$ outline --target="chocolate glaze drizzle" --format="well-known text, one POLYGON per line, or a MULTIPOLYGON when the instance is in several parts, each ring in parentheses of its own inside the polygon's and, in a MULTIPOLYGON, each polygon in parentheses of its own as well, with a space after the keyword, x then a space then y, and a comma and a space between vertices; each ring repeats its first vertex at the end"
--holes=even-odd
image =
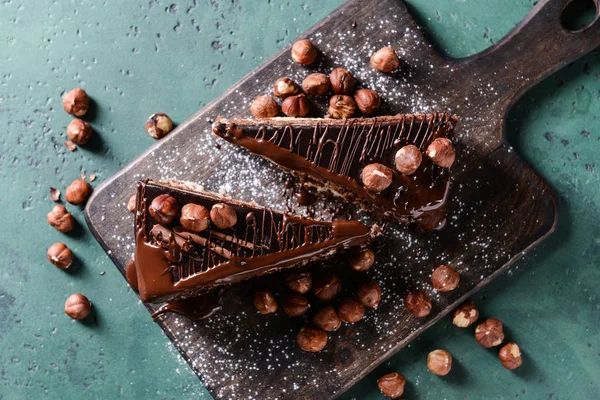
MULTIPOLYGON (((362 245, 370 241, 373 232, 370 228, 356 221, 341 221, 325 222, 282 213, 250 204, 240 202, 209 193, 198 191, 186 184, 178 182, 159 183, 146 181, 138 183, 136 218, 136 239, 135 268, 140 297, 144 301, 158 302, 193 297, 215 286, 232 283, 286 268, 302 265, 314 260, 321 259, 342 249, 362 245), (175 219, 169 226, 158 224, 147 211, 147 205, 160 194, 168 194, 176 198, 181 204, 194 203, 210 208, 216 203, 225 203, 231 206, 239 216, 236 227, 221 231, 210 225, 206 231, 197 233, 185 230, 175 219)), ((183 303, 172 309, 184 307, 183 303)))
POLYGON ((391 186, 381 193, 374 193, 365 189, 360 182, 360 174, 364 166, 375 162, 384 164, 395 170, 394 157, 397 150, 407 144, 413 144, 423 151, 437 137, 452 138, 457 118, 446 113, 410 114, 384 117, 338 120, 334 119, 278 118, 255 120, 217 118, 213 125, 213 134, 243 147, 272 161, 281 167, 302 178, 305 183, 326 188, 350 201, 358 203, 366 209, 378 212, 383 216, 390 216, 405 222, 416 222, 425 230, 435 229, 444 218, 450 179, 449 170, 438 167, 425 157, 420 167, 413 175, 407 176, 396 172, 391 186))

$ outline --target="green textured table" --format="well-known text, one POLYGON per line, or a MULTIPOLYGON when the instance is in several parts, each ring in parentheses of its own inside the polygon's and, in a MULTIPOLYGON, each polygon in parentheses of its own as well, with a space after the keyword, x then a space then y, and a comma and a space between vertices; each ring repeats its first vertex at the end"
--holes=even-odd
MULTIPOLYGON (((85 228, 81 209, 71 207, 82 228, 66 237, 46 225, 45 215, 53 205, 47 192, 50 185, 63 189, 84 170, 102 181, 154 142, 142 129, 146 117, 154 111, 168 112, 177 123, 185 119, 342 2, 310 0, 300 2, 256 1, 142 1, 74 2, 9 0, 0 2, 0 203, 5 213, 0 238, 0 399, 43 398, 211 398, 85 228), (98 135, 91 145, 71 154, 63 145, 64 129, 70 120, 61 107, 61 93, 76 86, 84 87, 95 101, 90 120, 98 135), (97 322, 75 323, 62 313, 65 298, 75 291, 87 294, 94 304, 97 322), (67 273, 56 269, 45 260, 47 246, 62 239, 78 256, 77 268, 67 273)), ((600 53, 596 51, 550 78, 522 98, 509 116, 509 140, 555 189, 561 211, 558 232, 475 298, 484 315, 504 320, 510 337, 520 344, 525 354, 525 365, 514 374, 500 367, 495 352, 480 349, 468 331, 454 328, 447 317, 342 397, 346 399, 381 398, 375 383, 378 376, 397 369, 408 378, 406 398, 447 399, 600 399, 600 183, 597 162, 600 146, 600 53), (444 347, 456 357, 452 373, 443 379, 430 374, 425 367, 428 351, 444 347)), ((451 56, 465 56, 481 50, 505 34, 530 11, 533 1, 498 0, 409 0, 412 11, 419 16, 433 41, 451 56)))

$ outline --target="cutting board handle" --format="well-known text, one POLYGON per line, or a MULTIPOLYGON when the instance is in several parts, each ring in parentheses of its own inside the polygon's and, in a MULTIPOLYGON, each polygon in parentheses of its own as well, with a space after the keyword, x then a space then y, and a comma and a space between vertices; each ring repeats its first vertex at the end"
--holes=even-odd
MULTIPOLYGON (((458 60, 458 69, 476 71, 480 81, 487 82, 504 91, 501 95, 506 100, 505 105, 507 107, 519 97, 524 91, 552 73, 596 48, 600 45, 600 7, 599 0, 592 0, 596 8, 594 20, 583 29, 572 31, 562 26, 563 13, 569 4, 576 0, 540 0, 526 17, 508 34, 500 41, 488 49, 476 55, 458 60)), ((478 80, 472 79, 472 83, 478 80)))

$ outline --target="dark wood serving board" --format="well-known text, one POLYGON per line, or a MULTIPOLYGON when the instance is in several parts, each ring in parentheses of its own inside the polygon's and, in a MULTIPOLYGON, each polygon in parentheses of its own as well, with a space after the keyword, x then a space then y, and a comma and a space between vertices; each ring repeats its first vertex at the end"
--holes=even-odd
MULTIPOLYGON (((339 395, 484 285, 554 230, 557 215, 556 204, 548 186, 520 158, 504 140, 505 117, 509 108, 522 93, 545 77, 600 45, 600 22, 575 33, 561 27, 561 14, 569 0, 540 0, 528 16, 500 42, 480 54, 461 60, 443 58, 429 45, 403 3, 398 0, 352 0, 342 6, 303 35, 317 43, 322 52, 319 64, 308 69, 290 62, 288 47, 243 78, 240 82, 197 113, 96 189, 85 210, 89 227, 122 273, 133 251, 133 219, 125 206, 139 178, 175 178, 196 182, 213 191, 224 191, 239 199, 283 209, 285 205, 280 193, 285 176, 270 164, 224 142, 219 142, 210 135, 211 121, 217 115, 247 117, 250 99, 269 92, 277 77, 288 76, 299 82, 311 71, 329 72, 334 66, 343 66, 355 73, 362 86, 378 90, 384 99, 383 113, 450 111, 460 116, 457 133, 458 160, 455 164, 447 226, 443 231, 418 237, 409 228, 391 224, 386 230, 386 239, 378 244, 377 263, 367 275, 381 282, 384 293, 379 309, 369 310, 364 320, 334 332, 324 352, 313 354, 300 351, 295 344, 295 333, 307 323, 307 318, 289 319, 280 312, 273 316, 258 315, 250 302, 256 283, 251 281, 233 286, 225 292, 223 311, 199 324, 176 315, 170 315, 159 324, 216 398, 284 398, 327 399, 339 395), (461 286, 449 294, 434 294, 429 285, 429 273, 441 262, 454 266, 462 276, 461 286), (403 63, 401 71, 391 75, 378 74, 369 67, 370 53, 387 44, 399 50, 403 63), (434 304, 432 313, 425 319, 413 318, 402 305, 406 290, 423 288, 431 294, 434 304)), ((352 294, 354 277, 345 276, 348 294, 352 294)), ((322 112, 325 102, 316 102, 316 108, 322 112)))

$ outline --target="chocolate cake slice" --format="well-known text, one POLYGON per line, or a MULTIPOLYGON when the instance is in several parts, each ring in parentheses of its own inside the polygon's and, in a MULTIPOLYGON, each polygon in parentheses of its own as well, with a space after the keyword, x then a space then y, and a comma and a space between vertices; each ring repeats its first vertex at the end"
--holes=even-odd
POLYGON ((325 258, 343 249, 367 244, 375 231, 357 221, 340 221, 326 222, 283 213, 209 193, 192 184, 171 181, 167 182, 138 182, 136 213, 136 226, 135 275, 141 299, 146 302, 166 301, 196 296, 215 286, 232 283, 325 258))
POLYGON ((395 218, 405 222, 415 222, 424 230, 433 230, 443 225, 450 180, 450 169, 455 157, 452 139, 457 117, 446 113, 413 114, 368 118, 335 119, 305 118, 235 119, 217 118, 213 125, 213 134, 263 157, 299 177, 306 183, 343 197, 383 216, 395 218))

